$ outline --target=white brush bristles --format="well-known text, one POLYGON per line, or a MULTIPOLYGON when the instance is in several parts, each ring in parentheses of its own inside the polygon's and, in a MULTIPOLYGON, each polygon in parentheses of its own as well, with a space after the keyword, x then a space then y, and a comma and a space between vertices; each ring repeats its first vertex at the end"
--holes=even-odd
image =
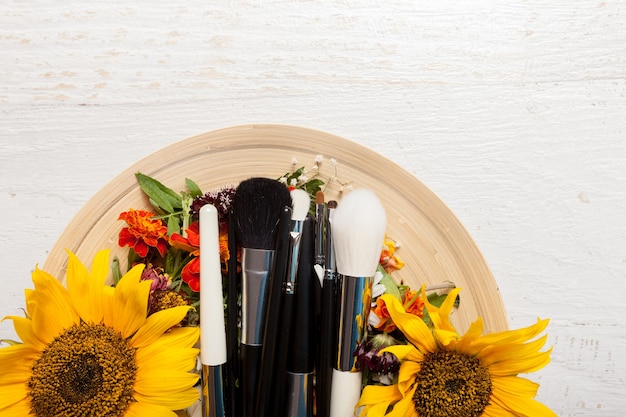
POLYGON ((291 220, 298 221, 303 221, 305 220, 310 207, 311 201, 310 195, 305 191, 301 189, 295 189, 290 192, 292 201, 292 213, 291 220))
POLYGON ((344 197, 339 203, 334 213, 331 225, 337 272, 345 276, 364 277, 371 277, 375 274, 379 261, 384 239, 386 227, 386 213, 382 204, 373 191, 366 189, 355 189, 344 197))

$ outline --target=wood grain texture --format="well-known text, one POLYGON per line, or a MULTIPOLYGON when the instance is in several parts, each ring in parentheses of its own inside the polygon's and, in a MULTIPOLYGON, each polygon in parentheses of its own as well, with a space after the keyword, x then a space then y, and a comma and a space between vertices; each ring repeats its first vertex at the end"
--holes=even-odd
MULTIPOLYGON (((500 288, 512 327, 528 326, 538 316, 553 318, 548 332, 554 349, 552 364, 537 375, 542 385, 538 397, 562 416, 621 416, 626 405, 623 395, 626 375, 625 308, 622 298, 626 273, 626 169, 626 98, 626 5, 621 1, 448 1, 419 4, 413 1, 201 1, 63 2, 5 0, 0 3, 0 205, 5 225, 0 235, 3 270, 0 315, 18 314, 34 263, 43 263, 54 243, 75 214, 103 186, 141 158, 182 139, 219 128, 248 123, 278 123, 310 127, 354 140, 395 161, 417 177, 450 207, 482 250, 500 288)), ((13 337, 9 322, 0 323, 0 338, 13 337)))

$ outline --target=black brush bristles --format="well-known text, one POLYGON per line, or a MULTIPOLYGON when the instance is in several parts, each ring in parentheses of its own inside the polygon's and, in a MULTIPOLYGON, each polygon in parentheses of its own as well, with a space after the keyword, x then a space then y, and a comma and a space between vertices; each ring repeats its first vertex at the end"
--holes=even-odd
POLYGON ((242 181, 237 188, 233 201, 233 209, 235 213, 235 223, 237 236, 243 248, 271 250, 275 249, 280 215, 284 207, 292 204, 290 193, 286 186, 278 181, 268 178, 255 177, 242 181))

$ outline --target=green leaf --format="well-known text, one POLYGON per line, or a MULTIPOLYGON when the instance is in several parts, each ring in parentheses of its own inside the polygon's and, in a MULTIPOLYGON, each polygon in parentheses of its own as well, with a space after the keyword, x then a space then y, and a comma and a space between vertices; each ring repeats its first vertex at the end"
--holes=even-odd
POLYGON ((115 256, 112 262, 111 268, 112 272, 113 282, 113 286, 116 286, 122 277, 123 275, 121 271, 120 266, 119 257, 115 256))
POLYGON ((381 272, 383 276, 380 283, 384 285, 386 289, 385 293, 392 295, 398 299, 398 300, 402 301, 401 293, 397 285, 393 279, 384 269, 381 265, 378 265, 377 270, 381 272))
POLYGON ((312 179, 305 183, 304 185, 307 192, 313 196, 315 196, 316 193, 321 190, 323 185, 324 185, 324 181, 323 181, 319 179, 312 179))
POLYGON ((168 236, 170 236, 174 233, 176 233, 180 234, 181 230, 179 221, 178 216, 169 216, 167 219, 168 236))
POLYGON ((161 183, 157 180, 138 172, 135 175, 142 190, 149 198, 153 204, 169 213, 173 213, 177 209, 181 209, 181 197, 175 192, 161 183))
POLYGON ((192 180, 188 178, 185 179, 186 186, 190 193, 190 194, 194 199, 203 195, 203 194, 199 186, 192 180))

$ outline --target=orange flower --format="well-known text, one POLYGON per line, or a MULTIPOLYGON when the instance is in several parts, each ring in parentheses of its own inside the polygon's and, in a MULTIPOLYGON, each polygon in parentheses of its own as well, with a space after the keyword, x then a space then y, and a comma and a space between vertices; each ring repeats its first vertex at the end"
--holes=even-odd
POLYGON ((138 255, 144 259, 147 255, 150 247, 156 248, 162 257, 166 254, 168 249, 167 242, 167 228, 163 221, 158 219, 153 219, 156 214, 143 210, 137 210, 132 209, 119 215, 118 220, 123 220, 127 223, 128 227, 124 227, 119 233, 118 244, 122 247, 128 246, 133 248, 138 255))
POLYGON ((396 242, 386 237, 385 238, 383 246, 383 250, 381 251, 380 260, 379 262, 386 272, 389 273, 403 268, 405 264, 394 254, 396 250, 396 242))
POLYGON ((187 283, 191 290, 195 292, 200 292, 200 257, 195 257, 184 266, 181 272, 181 277, 184 282, 187 283))
POLYGON ((187 238, 177 233, 173 233, 169 241, 172 246, 176 248, 188 251, 193 258, 184 266, 181 272, 181 277, 184 282, 187 283, 192 291, 196 292, 200 292, 200 261, 199 257, 200 249, 199 222, 193 222, 186 231, 187 238))
POLYGON ((174 233, 170 236, 169 241, 170 245, 178 249, 181 249, 191 253, 191 255, 195 256, 199 256, 199 247, 200 243, 199 230, 199 222, 194 222, 189 225, 189 228, 185 230, 187 238, 177 233, 174 233))
POLYGON ((424 303, 423 298, 419 295, 417 291, 405 291, 403 306, 406 312, 414 315, 418 317, 423 318, 424 314, 424 303))
MULTIPOLYGON (((403 307, 406 313, 414 315, 423 319, 424 313, 424 303, 423 298, 419 295, 417 291, 406 291, 403 295, 403 307)), ((380 296, 376 301, 376 306, 373 311, 380 319, 380 322, 375 329, 388 333, 392 332, 397 328, 389 313, 384 300, 380 296)))
POLYGON ((373 311, 380 319, 380 322, 378 326, 376 326, 377 329, 386 333, 390 333, 396 329, 396 326, 391 319, 391 317, 388 311, 385 303, 383 299, 379 297, 376 301, 376 306, 373 311))

